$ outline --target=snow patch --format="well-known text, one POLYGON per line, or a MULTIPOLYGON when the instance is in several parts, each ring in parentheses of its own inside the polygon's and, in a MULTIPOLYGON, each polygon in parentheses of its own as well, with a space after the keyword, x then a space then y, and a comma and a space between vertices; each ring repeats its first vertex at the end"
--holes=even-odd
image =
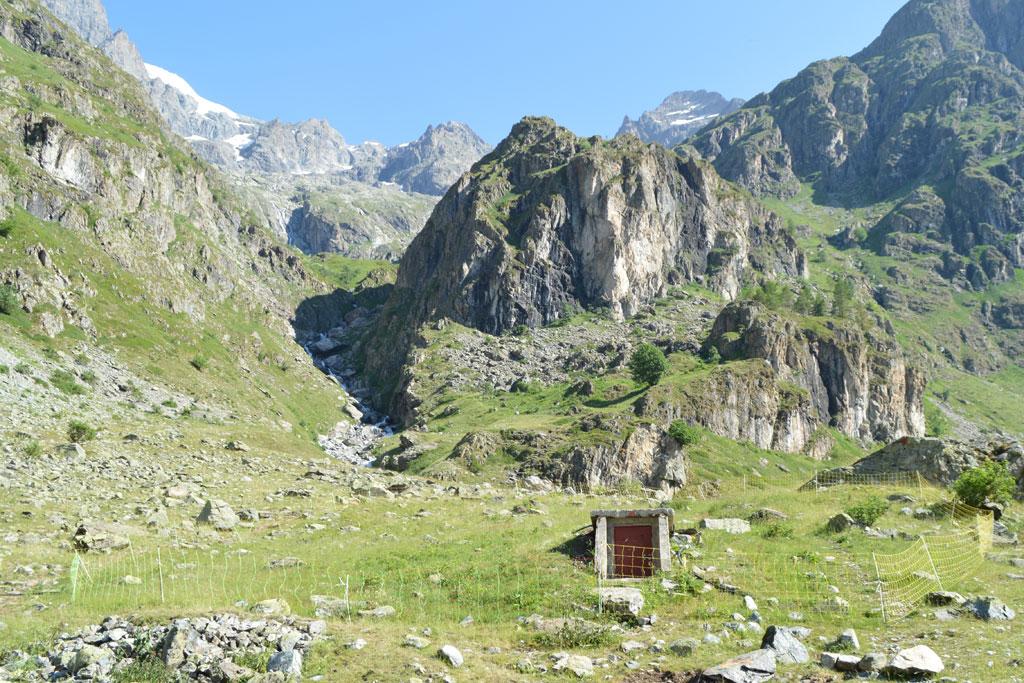
POLYGON ((197 112, 201 115, 212 113, 218 113, 233 119, 241 119, 241 116, 225 106, 211 101, 201 97, 185 79, 174 73, 157 66, 146 63, 145 68, 147 75, 150 79, 158 80, 173 88, 192 100, 196 103, 197 112))
POLYGON ((242 133, 225 139, 224 142, 239 150, 247 146, 253 142, 254 138, 252 134, 242 133))

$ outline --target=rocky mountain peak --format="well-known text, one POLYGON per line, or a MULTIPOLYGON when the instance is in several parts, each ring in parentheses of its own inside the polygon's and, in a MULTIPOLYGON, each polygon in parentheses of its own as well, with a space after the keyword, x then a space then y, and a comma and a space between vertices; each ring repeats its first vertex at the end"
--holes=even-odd
POLYGON ((914 205, 913 193, 921 187, 936 188, 931 214, 942 217, 927 234, 928 244, 913 244, 917 237, 892 235, 892 226, 906 221, 881 220, 864 243, 883 253, 905 248, 939 254, 935 267, 944 276, 972 287, 1006 279, 1011 269, 995 264, 999 259, 1015 267, 1024 266, 1024 208, 1016 198, 1024 182, 1020 112, 1024 104, 1024 31, 1024 5, 998 0, 912 0, 894 16, 877 40, 856 56, 819 61, 702 131, 690 142, 727 178, 743 184, 757 194, 789 196, 798 192, 802 183, 811 184, 817 192, 843 204, 860 206, 885 201, 914 205))
POLYGON ((42 4, 58 19, 71 27, 85 40, 93 46, 98 46, 112 37, 112 32, 102 0, 42 0, 42 4))
POLYGON ((716 118, 737 110, 743 103, 742 98, 727 99, 719 93, 703 90, 688 90, 671 93, 656 109, 644 112, 636 122, 626 115, 617 135, 633 134, 646 142, 656 142, 667 147, 672 147, 682 142, 716 118))
POLYGON ((998 0, 912 0, 899 10, 889 21, 878 38, 852 59, 859 62, 898 50, 907 40, 921 40, 933 35, 946 53, 967 49, 981 49, 1004 53, 1019 68, 1024 67, 1024 10, 1019 3, 998 0))
POLYGON ((696 281, 732 297, 751 273, 802 275, 806 268, 803 256, 776 216, 728 189, 711 167, 630 137, 612 139, 580 138, 546 118, 527 118, 450 189, 402 258, 394 291, 379 327, 397 358, 380 354, 367 361, 383 374, 394 373, 403 360, 401 342, 410 342, 422 323, 447 318, 489 333, 501 333, 522 325, 533 327, 556 321, 582 309, 604 310, 613 318, 629 317, 673 285, 696 281))
POLYGON ((438 195, 442 194, 467 170, 469 166, 490 150, 490 146, 465 123, 450 121, 436 126, 430 125, 416 141, 389 149, 387 161, 380 173, 380 180, 387 182, 394 182, 407 191, 438 195))
POLYGON ((257 170, 268 173, 329 173, 350 168, 352 160, 345 138, 324 119, 311 119, 295 124, 287 124, 275 119, 260 127, 252 143, 240 152, 257 170))
POLYGON ((42 4, 58 19, 70 27, 89 44, 100 49, 119 67, 139 79, 145 78, 145 69, 138 49, 123 30, 112 31, 102 0, 42 0, 42 4))

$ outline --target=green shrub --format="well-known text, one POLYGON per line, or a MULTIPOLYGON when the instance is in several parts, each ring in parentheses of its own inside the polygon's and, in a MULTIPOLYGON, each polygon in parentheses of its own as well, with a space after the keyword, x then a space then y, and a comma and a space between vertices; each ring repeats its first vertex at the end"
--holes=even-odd
POLYGON ((23 448, 23 454, 28 457, 38 457, 42 452, 42 448, 40 442, 37 440, 30 440, 23 448))
POLYGON ((777 310, 791 307, 793 301, 792 292, 785 284, 778 282, 769 280, 764 282, 754 290, 751 296, 753 300, 761 303, 770 309, 777 310))
POLYGON ((86 393, 86 388, 77 382, 75 376, 68 372, 63 370, 56 370, 51 374, 50 379, 51 385, 68 395, 82 395, 86 393))
POLYGON ((15 220, 9 216, 0 222, 0 237, 6 238, 12 235, 13 233, 15 225, 15 220))
POLYGON ((172 399, 167 399, 161 403, 162 406, 167 408, 174 409, 178 408, 177 402, 172 399))
POLYGON ((97 434, 97 429, 80 420, 73 420, 68 427, 67 433, 69 440, 73 443, 84 443, 93 440, 97 434))
POLYGON ((95 383, 98 378, 95 372, 91 370, 87 370, 81 374, 81 379, 86 382, 91 383, 95 383))
POLYGON ((190 362, 191 366, 199 371, 203 371, 209 364, 209 359, 201 354, 194 357, 190 362))
POLYGON ((663 352, 657 347, 649 343, 641 343, 631 355, 628 366, 634 381, 641 385, 652 386, 658 383, 668 367, 668 362, 663 352))
POLYGON ((529 335, 530 330, 528 326, 524 324, 517 324, 512 330, 512 335, 517 337, 521 337, 529 335))
POLYGON ((4 364, 0 364, 0 375, 4 375, 9 374, 10 370, 9 366, 8 366, 4 364))
POLYGON ((682 446, 691 445, 699 442, 701 438, 702 433, 699 427, 690 425, 682 420, 675 420, 670 424, 668 431, 669 436, 682 446))
POLYGON ((23 375, 27 375, 31 372, 31 368, 26 362, 20 362, 14 367, 14 371, 18 373, 23 375))
POLYGON ((882 497, 873 495, 861 502, 847 509, 846 513, 860 524, 867 526, 871 526, 889 510, 889 502, 882 497))
POLYGON ((0 286, 0 314, 10 315, 17 311, 20 306, 20 301, 16 291, 9 285, 0 286))
POLYGON ((1015 487, 1015 482, 1005 465, 996 461, 988 461, 977 467, 972 468, 962 473, 953 486, 954 491, 961 500, 971 506, 979 507, 987 501, 1005 504, 1011 500, 1015 487))
POLYGON ((573 648, 601 647, 613 641, 611 628, 603 625, 592 624, 580 619, 568 619, 557 631, 540 633, 536 637, 537 642, 548 647, 573 648))
POLYGON ((704 358, 707 363, 714 365, 721 364, 722 358, 718 348, 714 345, 710 345, 704 353, 704 358))
POLYGON ((777 521, 757 526, 757 532, 761 537, 766 539, 779 538, 789 539, 794 537, 795 533, 794 528, 790 525, 786 523, 777 521))

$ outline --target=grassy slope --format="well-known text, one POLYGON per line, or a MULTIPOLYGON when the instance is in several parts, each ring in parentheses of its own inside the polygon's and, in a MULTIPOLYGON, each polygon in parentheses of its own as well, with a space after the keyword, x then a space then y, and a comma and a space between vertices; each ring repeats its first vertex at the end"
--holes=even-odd
MULTIPOLYGON (((317 647, 305 666, 307 675, 324 674, 331 680, 393 680, 410 675, 412 662, 421 662, 433 672, 445 668, 430 656, 440 644, 455 643, 468 658, 460 677, 480 681, 533 680, 515 669, 521 658, 544 664, 550 652, 567 649, 601 658, 618 650, 619 641, 703 637, 705 623, 717 634, 733 612, 744 612, 741 596, 713 591, 670 595, 654 580, 640 584, 659 623, 652 631, 611 635, 588 643, 544 638, 516 621, 521 615, 582 616, 609 625, 610 618, 592 613, 595 581, 586 561, 565 550, 594 508, 651 506, 652 502, 632 494, 587 496, 541 495, 500 488, 455 498, 445 496, 394 500, 347 498, 334 502, 339 487, 325 482, 305 481, 313 495, 306 499, 279 498, 261 505, 271 518, 219 538, 177 548, 155 536, 136 537, 133 551, 85 558, 89 573, 72 603, 67 576, 56 593, 40 597, 51 608, 42 612, 5 610, 8 629, 0 632, 0 647, 48 638, 57 623, 86 624, 102 614, 126 612, 155 619, 235 608, 236 601, 284 597, 298 614, 312 615, 311 594, 342 596, 340 581, 348 580, 351 599, 370 606, 392 605, 396 617, 382 620, 343 616, 329 620, 331 639, 317 647), (406 634, 430 628, 432 648, 421 652, 401 645, 406 634), (272 570, 267 563, 285 557, 300 558, 302 566, 272 570), (343 645, 358 637, 370 642, 366 650, 352 651, 343 645), (162 547, 164 601, 154 552, 162 547), (511 514, 515 505, 537 510, 540 514, 511 514), (141 586, 124 585, 123 575, 141 577, 141 586), (326 525, 326 530, 311 530, 310 518, 326 525), (459 625, 469 615, 473 624, 459 625)), ((703 500, 695 487, 673 500, 678 528, 708 516, 745 516, 765 505, 785 512, 791 519, 739 537, 709 531, 695 565, 713 565, 757 599, 766 623, 789 623, 789 611, 801 611, 815 636, 833 637, 842 628, 856 628, 865 651, 924 642, 938 651, 961 679, 1012 681, 1015 629, 963 618, 946 635, 930 636, 934 621, 924 612, 891 624, 882 623, 872 582, 870 552, 896 552, 908 542, 871 540, 858 530, 837 535, 822 531, 826 518, 877 493, 906 492, 923 501, 940 498, 940 491, 846 488, 823 494, 794 492, 809 474, 800 458, 709 442, 701 443, 706 455, 696 456, 698 471, 725 477, 720 495, 703 500), (830 584, 852 605, 849 613, 818 612, 813 607, 831 595, 830 584), (803 571, 824 571, 826 580, 806 580, 803 571), (777 463, 804 470, 787 475, 777 469, 777 463), (721 448, 728 448, 730 465, 723 469, 721 448), (973 656, 979 648, 994 652, 986 657, 973 656)), ((1006 552, 999 551, 971 578, 945 588, 971 594, 995 594, 1015 607, 1024 602, 1024 583, 1004 581, 1006 552)), ((706 666, 752 647, 735 636, 683 658, 666 651, 660 667, 677 671, 706 666)), ((877 524, 916 533, 950 530, 948 523, 916 521, 899 514, 894 506, 877 524)), ((16 523, 18 530, 46 533, 45 517, 64 510, 62 501, 49 501, 16 523)), ((68 563, 70 556, 47 545, 28 546, 18 561, 68 563)), ((273 490, 273 474, 229 495, 255 498, 273 490)), ((282 460, 278 484, 302 472, 299 464, 282 460)), ((622 680, 628 672, 621 661, 606 670, 613 680, 622 680)), ((681 565, 671 575, 684 586, 693 584, 681 565)), ((171 511, 172 520, 196 513, 190 508, 171 511)), ((632 655, 649 666, 655 655, 632 655)), ((812 672, 815 665, 783 669, 812 672)), ((812 638, 808 645, 817 652, 822 646, 812 638)))
MULTIPOLYGON (((77 200, 89 229, 77 230, 39 220, 16 207, 9 207, 0 239, 0 271, 20 269, 45 282, 50 275, 25 250, 43 245, 55 265, 72 283, 69 289, 96 327, 97 339, 71 324, 54 340, 39 332, 40 315, 58 311, 47 303, 28 314, 18 310, 0 317, 0 336, 8 341, 3 345, 33 372, 43 355, 89 355, 89 347, 107 351, 142 380, 191 397, 188 403, 205 404, 229 415, 224 431, 267 443, 291 443, 296 449, 315 449, 315 437, 341 419, 335 387, 311 366, 301 349, 290 340, 287 321, 271 312, 270 302, 256 302, 243 291, 219 301, 187 272, 202 249, 217 254, 227 248, 185 216, 173 215, 176 236, 165 254, 139 255, 136 263, 127 268, 106 246, 109 237, 94 231, 101 215, 121 231, 136 217, 102 214, 109 209, 85 195, 76 195, 44 174, 19 145, 13 129, 0 147, 0 175, 17 192, 33 191, 77 200), (200 299, 206 314, 200 321, 170 310, 167 302, 179 296, 186 301, 200 299), (200 372, 191 361, 206 361, 200 372)), ((171 172, 187 178, 190 173, 206 172, 215 203, 225 207, 237 202, 222 180, 160 130, 157 117, 129 76, 110 70, 108 61, 90 51, 76 65, 24 49, 0 39, 0 58, 4 72, 17 77, 20 86, 0 94, 0 106, 52 115, 72 134, 101 148, 156 146, 171 172), (86 102, 95 114, 87 118, 49 102, 57 91, 72 101, 86 102)), ((316 286, 314 281, 297 284, 276 282, 284 305, 295 305, 316 286)), ((61 428, 44 422, 30 426, 46 446, 63 438, 61 428)), ((109 431, 132 428, 130 419, 124 424, 103 424, 109 431)), ((69 397, 62 409, 74 415, 74 401, 69 397)), ((255 227, 258 237, 267 232, 255 227)))

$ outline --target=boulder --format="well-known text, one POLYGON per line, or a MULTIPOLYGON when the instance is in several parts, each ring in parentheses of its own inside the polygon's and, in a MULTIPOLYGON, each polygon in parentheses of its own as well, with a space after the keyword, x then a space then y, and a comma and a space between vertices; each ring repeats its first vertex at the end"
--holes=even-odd
POLYGON ((102 672, 108 671, 114 665, 114 658, 113 653, 106 649, 87 644, 83 644, 76 652, 72 663, 71 670, 76 673, 80 672, 91 667, 98 669, 102 672))
POLYGON ((828 521, 827 526, 828 531, 835 533, 838 533, 844 531, 857 525, 857 523, 851 516, 844 512, 834 516, 828 521))
POLYGON ((822 652, 820 659, 820 663, 823 668, 845 672, 852 672, 857 671, 862 658, 858 655, 828 652, 822 652))
POLYGON ((579 678, 589 677, 593 675, 594 669, 593 660, 589 657, 582 655, 563 653, 557 653, 553 656, 554 660, 553 669, 556 671, 567 671, 579 678))
POLYGON ((881 653, 874 652, 866 654, 862 657, 858 665, 858 670, 862 672, 876 672, 884 669, 887 662, 887 657, 881 653))
POLYGON ((967 603, 967 599, 958 593, 949 591, 935 591, 928 594, 925 599, 928 605, 943 607, 953 606, 960 607, 967 603))
POLYGON ((129 539, 116 526, 87 522, 83 522, 76 530, 73 541, 76 548, 85 551, 96 551, 117 550, 129 547, 130 543, 129 539))
POLYGON ((452 645, 446 644, 439 649, 438 656, 452 667, 457 668, 462 666, 464 662, 464 658, 459 649, 452 645))
POLYGON ((986 621, 994 620, 997 621, 1006 621, 1015 619, 1015 611, 1004 603, 996 598, 992 597, 978 597, 971 601, 969 608, 975 616, 986 621))
POLYGON ((835 649, 847 650, 851 650, 855 651, 860 649, 859 639, 854 629, 844 629, 834 643, 835 649))
POLYGON ((762 508, 749 515, 748 520, 752 523, 775 521, 783 521, 788 519, 788 517, 785 513, 769 508, 762 508))
POLYGON ((718 530, 733 534, 739 534, 746 533, 751 531, 751 524, 746 520, 735 518, 723 518, 719 519, 707 518, 701 521, 700 526, 705 529, 712 530, 718 530))
POLYGON ((58 447, 58 452, 63 456, 78 460, 84 459, 86 456, 86 452, 80 443, 68 443, 58 447))
POLYGON ((798 664, 810 661, 810 656, 805 646, 790 629, 772 625, 766 630, 761 642, 761 648, 773 650, 776 654, 776 658, 779 663, 792 664, 798 664))
POLYGON ((671 652, 679 656, 688 656, 693 654, 699 646, 699 641, 693 638, 683 638, 672 641, 668 647, 671 652))
POLYGON ((739 656, 705 670, 701 675, 701 680, 710 683, 761 683, 774 677, 776 670, 776 652, 771 649, 761 649, 739 656))
POLYGON ((253 606, 252 611, 258 614, 270 616, 279 616, 291 614, 291 609, 289 604, 286 600, 278 598, 272 598, 260 602, 253 606))
POLYGON ((643 594, 639 589, 628 587, 604 587, 596 590, 604 610, 621 616, 636 617, 642 609, 645 602, 643 594))
POLYGON ((278 652, 271 656, 267 666, 268 672, 282 672, 288 680, 301 680, 302 676, 302 655, 300 651, 294 649, 285 651, 278 652))
POLYGON ((929 647, 925 645, 920 645, 902 650, 889 662, 886 671, 891 675, 899 677, 930 675, 941 673, 945 667, 940 657, 929 647))
POLYGON ((221 531, 228 531, 234 528, 240 521, 238 517, 229 504, 224 501, 211 499, 207 501, 202 510, 196 519, 197 523, 208 524, 221 531))
POLYGON ((338 618, 348 616, 351 612, 351 606, 349 602, 343 599, 329 596, 316 595, 312 595, 311 600, 313 604, 315 616, 326 618, 338 618))

